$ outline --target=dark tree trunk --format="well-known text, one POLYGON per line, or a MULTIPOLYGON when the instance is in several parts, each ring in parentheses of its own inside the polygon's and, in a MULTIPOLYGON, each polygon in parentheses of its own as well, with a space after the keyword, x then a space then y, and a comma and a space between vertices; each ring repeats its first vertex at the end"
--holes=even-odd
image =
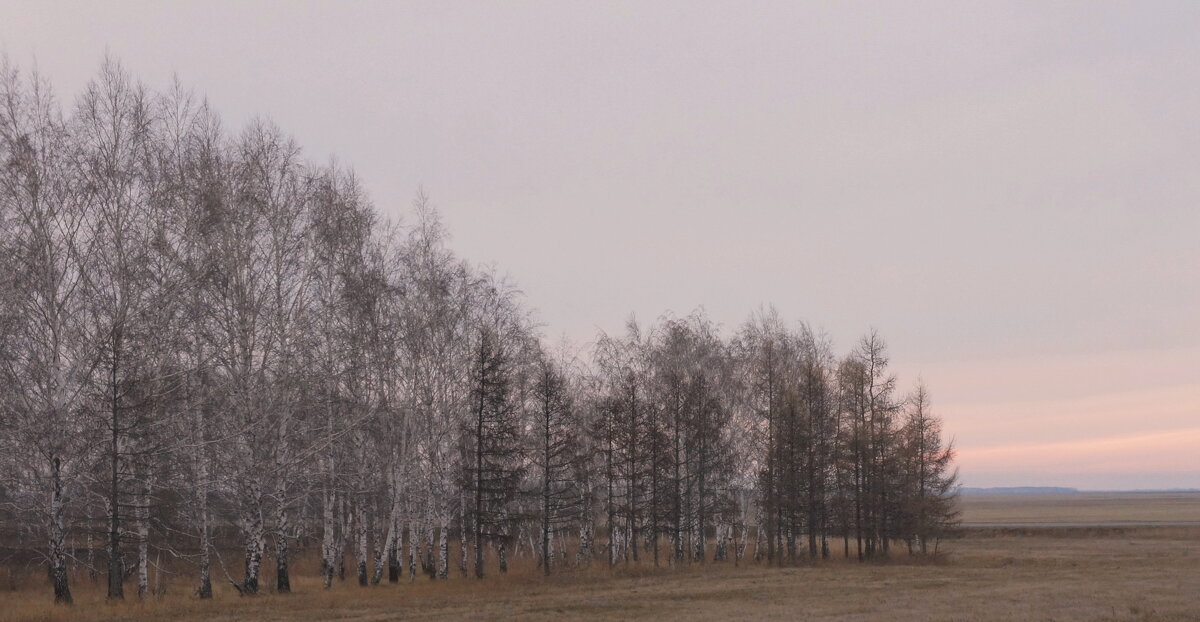
POLYGON ((63 487, 61 475, 61 460, 55 456, 52 460, 52 491, 50 519, 51 524, 50 535, 50 575, 52 580, 56 604, 72 604, 73 598, 70 590, 66 564, 66 554, 64 549, 65 531, 63 515, 63 487))
MULTIPOLYGON (((551 443, 551 407, 549 395, 543 395, 543 478, 542 495, 543 499, 542 542, 542 564, 545 576, 549 576, 551 572, 550 532, 551 528, 551 470, 552 466, 551 443)), ((544 378, 546 385, 548 393, 549 381, 544 378)))
MULTIPOLYGON (((483 430, 486 392, 481 385, 477 414, 475 446, 476 469, 475 474, 475 511, 474 522, 475 572, 476 578, 482 579, 484 575, 484 562, 482 525, 483 497, 483 430)), ((480 383, 485 382, 486 354, 484 341, 485 337, 481 334, 480 355, 480 383)))
POLYGON ((281 504, 278 513, 278 521, 276 533, 276 592, 281 593, 290 593, 289 554, 289 545, 287 539, 287 533, 289 522, 286 507, 281 504))
POLYGON ((108 582, 107 599, 123 599, 124 571, 120 546, 120 516, 119 441, 120 427, 118 402, 119 397, 116 379, 118 371, 118 347, 115 335, 112 352, 113 361, 110 371, 111 406, 110 477, 109 504, 110 520, 109 529, 108 582))
POLYGON ((391 541, 391 543, 386 552, 387 557, 388 583, 399 583, 401 572, 401 566, 400 555, 402 532, 399 522, 394 522, 392 527, 396 534, 391 541))

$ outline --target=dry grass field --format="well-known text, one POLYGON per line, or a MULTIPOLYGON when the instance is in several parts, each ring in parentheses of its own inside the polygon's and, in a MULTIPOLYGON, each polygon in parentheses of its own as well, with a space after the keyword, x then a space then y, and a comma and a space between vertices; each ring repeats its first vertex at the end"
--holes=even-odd
MULTIPOLYGON (((409 583, 361 588, 348 582, 325 592, 311 575, 296 578, 296 594, 240 598, 225 586, 213 601, 202 602, 188 595, 187 581, 172 583, 166 596, 146 602, 105 603, 101 585, 75 581, 76 606, 68 609, 51 605, 47 586, 27 577, 0 590, 0 622, 19 620, 354 620, 683 620, 795 619, 844 620, 1025 620, 1084 621, 1200 620, 1200 527, 1137 527, 1102 529, 964 529, 962 537, 943 543, 944 556, 919 563, 900 552, 891 563, 867 564, 837 560, 813 566, 771 569, 755 566, 710 565, 676 570, 641 567, 568 571, 546 579, 527 567, 480 582, 459 578, 437 583, 422 579, 409 583)), ((1037 500, 1013 499, 1008 514, 994 498, 980 504, 965 500, 967 518, 983 516, 988 523, 1007 515, 1021 522, 1050 515, 1088 522, 1115 515, 1126 521, 1159 515, 1165 521, 1182 521, 1184 514, 1161 510, 1175 501, 1142 498, 1145 514, 1112 510, 1121 503, 1096 503, 1091 514, 1037 500)))
POLYGON ((1027 494, 963 495, 960 500, 963 522, 968 525, 972 523, 1106 523, 1116 522, 1200 523, 1200 493, 1079 493, 1075 494, 1027 494))

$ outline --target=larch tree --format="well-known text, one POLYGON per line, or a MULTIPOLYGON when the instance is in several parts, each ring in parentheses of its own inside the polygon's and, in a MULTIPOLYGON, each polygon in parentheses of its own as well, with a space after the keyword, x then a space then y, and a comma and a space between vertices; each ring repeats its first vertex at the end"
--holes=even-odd
POLYGON ((533 391, 532 462, 539 474, 540 548, 540 564, 545 574, 550 575, 553 566, 555 534, 567 525, 578 522, 580 508, 577 476, 580 465, 580 436, 582 432, 572 396, 568 377, 563 364, 542 352, 536 362, 536 377, 533 391))
POLYGON ((478 579, 484 576, 484 546, 488 541, 497 543, 500 571, 507 571, 507 554, 511 532, 512 504, 516 499, 525 466, 521 414, 514 392, 514 381, 521 358, 524 326, 513 299, 515 292, 502 282, 490 278, 480 286, 480 313, 475 323, 476 336, 472 343, 471 395, 470 399, 471 417, 461 437, 467 447, 464 486, 472 503, 469 519, 473 528, 474 574, 478 579))
POLYGON ((919 382, 908 400, 903 427, 900 432, 902 447, 900 454, 904 464, 902 498, 904 523, 902 532, 910 553, 928 554, 929 541, 937 543, 957 521, 958 513, 956 508, 957 484, 957 470, 952 468, 954 454, 953 443, 943 441, 941 421, 930 413, 930 397, 923 382, 919 382))

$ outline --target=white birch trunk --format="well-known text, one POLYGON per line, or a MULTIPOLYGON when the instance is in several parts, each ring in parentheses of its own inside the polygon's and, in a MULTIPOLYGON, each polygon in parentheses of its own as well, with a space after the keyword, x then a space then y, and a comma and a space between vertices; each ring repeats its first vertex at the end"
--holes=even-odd
POLYGON ((414 581, 417 573, 417 562, 419 554, 421 533, 419 527, 419 521, 410 518, 408 532, 408 565, 410 582, 414 581))
POLYGON ((714 561, 723 561, 723 547, 724 525, 718 522, 714 527, 714 561))
POLYGON ((290 416, 285 416, 280 423, 277 432, 277 451, 275 459, 276 481, 275 493, 276 505, 275 538, 276 575, 276 593, 290 593, 290 567, 288 535, 290 528, 288 488, 288 466, 291 461, 291 456, 288 432, 288 425, 291 420, 290 416))
POLYGON ((467 523, 465 518, 466 512, 465 498, 462 498, 462 504, 460 514, 460 561, 459 566, 461 574, 464 578, 468 576, 469 555, 467 523))
POLYGON ((199 540, 200 553, 199 566, 199 577, 200 583, 197 589, 197 594, 200 599, 212 599, 211 568, 211 532, 210 519, 207 506, 207 491, 201 490, 200 495, 199 511, 200 515, 199 540))
POLYGON ((436 534, 434 518, 431 514, 427 514, 423 528, 423 532, 425 544, 424 549, 424 556, 422 562, 423 571, 432 577, 436 575, 435 544, 435 540, 436 534))
POLYGON ((92 533, 89 531, 86 536, 87 548, 87 565, 89 569, 89 577, 94 583, 98 577, 95 565, 95 558, 94 539, 92 533))
POLYGON ((420 522, 415 520, 410 519, 408 522, 408 581, 412 582, 416 580, 416 559, 421 555, 421 533, 420 522))
POLYGON ((441 507, 439 511, 439 555, 437 575, 439 579, 448 579, 448 574, 449 556, 448 539, 449 527, 451 523, 451 518, 448 506, 448 502, 443 499, 440 503, 441 507))
MULTIPOLYGON (((196 465, 197 488, 196 493, 197 511, 199 523, 198 530, 198 543, 200 551, 199 564, 199 585, 196 590, 197 596, 201 599, 212 599, 211 566, 211 522, 208 505, 208 465, 204 450, 203 443, 198 443, 193 458, 196 465)), ((204 438, 201 433, 203 426, 201 418, 198 414, 196 421, 198 438, 204 438)))
POLYGON ((577 555, 577 563, 589 563, 593 556, 594 530, 594 526, 588 515, 580 520, 579 531, 579 549, 577 555))
POLYGON ((335 561, 337 573, 339 581, 345 581, 345 557, 347 541, 352 537, 352 526, 353 516, 348 495, 342 497, 340 505, 339 536, 336 540, 336 548, 335 561))
POLYGON ((744 551, 744 545, 742 542, 742 532, 744 531, 743 524, 739 522, 731 526, 731 537, 735 566, 739 565, 744 551))
POLYGON ((56 603, 71 604, 73 601, 69 586, 66 564, 66 555, 64 547, 65 535, 64 505, 61 475, 61 461, 55 456, 52 460, 52 487, 49 508, 49 553, 50 573, 52 578, 56 603))
POLYGON ((138 560, 138 598, 143 599, 149 594, 149 588, 148 548, 149 532, 149 499, 144 482, 136 499, 136 524, 138 560))
POLYGON ((245 533, 245 575, 241 590, 244 595, 258 594, 262 558, 265 550, 265 531, 261 503, 256 502, 254 507, 243 517, 243 529, 245 533))
POLYGON ((281 593, 290 593, 289 544, 287 535, 290 528, 290 524, 286 501, 282 491, 277 509, 276 536, 275 542, 276 546, 276 560, 277 564, 276 577, 276 592, 281 593))
POLYGON ((759 523, 756 530, 756 537, 754 547, 753 559, 757 561, 761 560, 763 551, 764 550, 763 545, 766 539, 765 528, 763 524, 759 523))
POLYGON ((625 545, 627 541, 627 537, 623 529, 618 526, 615 531, 614 539, 614 564, 621 560, 622 558, 627 557, 627 553, 625 549, 625 545))
POLYGON ((388 529, 385 538, 383 547, 376 554, 374 573, 372 582, 376 584, 381 583, 385 566, 391 565, 393 552, 396 548, 397 528, 400 523, 400 501, 398 492, 393 485, 392 501, 389 513, 388 529))
POLYGON ((365 496, 361 494, 356 504, 357 547, 356 554, 356 572, 359 585, 365 586, 369 585, 367 561, 369 552, 369 546, 368 542, 370 527, 368 523, 368 514, 365 496))
POLYGON ((334 494, 330 491, 326 491, 323 500, 323 516, 322 525, 323 529, 322 552, 322 567, 321 571, 325 588, 331 588, 335 567, 335 558, 337 551, 337 543, 335 507, 336 502, 334 494))

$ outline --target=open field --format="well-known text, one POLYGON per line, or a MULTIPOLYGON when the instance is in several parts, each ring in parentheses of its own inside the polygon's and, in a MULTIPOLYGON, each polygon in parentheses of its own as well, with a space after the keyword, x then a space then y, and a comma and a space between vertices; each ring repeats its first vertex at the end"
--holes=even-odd
POLYGON ((16 591, 0 592, 0 620, 321 620, 561 620, 703 620, 772 619, 872 620, 880 619, 965 620, 1200 620, 1200 528, 1163 527, 1122 530, 1102 538, 1025 535, 970 535, 942 544, 950 553, 935 562, 913 564, 901 553, 893 563, 864 565, 837 560, 811 567, 773 569, 724 565, 658 571, 648 568, 573 571, 545 579, 528 568, 481 582, 457 578, 437 584, 422 578, 412 583, 361 588, 348 582, 323 592, 312 575, 296 579, 296 594, 240 598, 223 585, 213 601, 203 602, 187 595, 188 587, 183 580, 171 585, 168 596, 145 603, 106 604, 101 585, 76 582, 76 605, 69 609, 51 606, 48 587, 37 581, 16 591))
POLYGON ((963 525, 982 523, 987 524, 1020 523, 1024 524, 1049 523, 1097 524, 1102 523, 1193 523, 1200 525, 1200 493, 1078 493, 1074 494, 977 494, 960 496, 963 525))
POLYGON ((239 598, 230 587, 218 584, 215 600, 203 602, 190 595, 190 580, 181 577, 167 583, 167 595, 145 602, 106 603, 102 583, 74 576, 75 607, 53 607, 46 582, 29 572, 0 576, 0 622, 23 620, 358 620, 629 620, 687 620, 778 619, 869 620, 899 618, 931 620, 1200 620, 1200 526, 1112 526, 1114 522, 1176 523, 1200 520, 1200 494, 981 495, 963 497, 964 526, 961 537, 941 543, 943 554, 934 560, 914 560, 900 551, 889 564, 865 564, 839 559, 811 566, 770 569, 752 564, 738 568, 724 564, 657 570, 646 565, 609 571, 601 564, 544 578, 523 561, 509 575, 433 582, 426 579, 360 589, 351 580, 322 591, 310 560, 296 566, 295 594, 239 598), (1025 528, 1025 523, 1079 523, 1093 526, 1025 528), (992 525, 973 529, 971 523, 992 525))

